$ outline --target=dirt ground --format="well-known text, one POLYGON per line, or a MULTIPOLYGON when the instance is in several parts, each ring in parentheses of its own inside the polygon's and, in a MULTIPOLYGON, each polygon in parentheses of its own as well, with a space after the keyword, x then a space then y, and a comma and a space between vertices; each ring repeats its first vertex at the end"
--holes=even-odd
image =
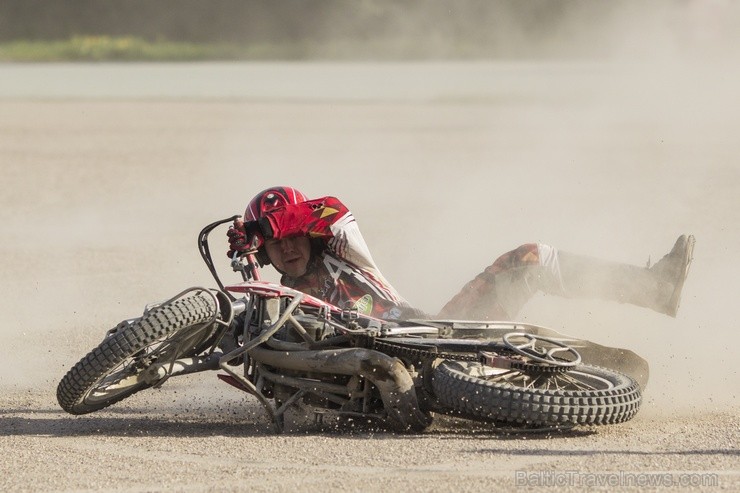
POLYGON ((737 349, 740 224, 737 73, 623 68, 510 65, 490 69, 435 67, 448 77, 442 86, 426 85, 421 99, 392 92, 385 76, 367 82, 367 70, 332 83, 366 96, 329 98, 311 90, 294 98, 231 96, 223 98, 185 94, 98 95, 54 94, 36 97, 0 94, 0 215, 2 284, 0 342, 0 491, 291 491, 296 489, 330 491, 478 491, 482 489, 617 490, 644 488, 740 489, 737 349), (55 399, 57 381, 119 321, 140 314, 144 306, 193 285, 213 285, 194 245, 197 233, 207 222, 241 212, 253 193, 274 184, 292 184, 312 196, 339 195, 353 211, 383 273, 410 302, 432 313, 498 255, 524 242, 541 241, 565 250, 641 265, 664 255, 681 232, 697 236, 695 258, 679 315, 675 320, 638 307, 597 300, 571 300, 537 296, 518 318, 605 344, 630 348, 651 362, 651 379, 642 409, 634 420, 621 425, 546 435, 510 434, 443 418, 422 435, 400 436, 384 432, 296 423, 283 435, 275 436, 257 403, 208 374, 184 377, 88 417, 63 414, 55 399))

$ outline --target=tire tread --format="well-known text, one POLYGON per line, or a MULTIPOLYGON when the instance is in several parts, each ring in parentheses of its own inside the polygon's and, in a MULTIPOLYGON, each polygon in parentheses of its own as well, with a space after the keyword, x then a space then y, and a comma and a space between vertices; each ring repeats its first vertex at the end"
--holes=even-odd
POLYGON ((154 309, 130 325, 124 321, 115 328, 119 329, 104 340, 71 368, 57 386, 57 400, 63 409, 72 414, 84 414, 98 410, 113 404, 149 386, 145 384, 134 387, 131 392, 120 394, 113 398, 93 405, 85 402, 84 398, 92 388, 125 360, 155 343, 174 334, 181 329, 206 321, 213 317, 217 308, 211 296, 198 293, 154 309))

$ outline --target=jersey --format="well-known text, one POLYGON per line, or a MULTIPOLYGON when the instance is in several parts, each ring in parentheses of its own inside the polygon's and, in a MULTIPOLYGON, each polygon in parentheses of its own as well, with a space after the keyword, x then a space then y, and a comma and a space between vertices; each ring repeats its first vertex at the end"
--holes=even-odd
POLYGON ((341 201, 334 197, 325 197, 283 207, 266 213, 263 219, 269 221, 273 239, 281 239, 286 237, 303 235, 318 241, 322 247, 312 255, 305 274, 299 277, 282 276, 281 284, 316 297, 344 309, 351 309, 363 314, 385 319, 423 318, 424 314, 409 305, 383 276, 373 259, 353 215, 341 201))

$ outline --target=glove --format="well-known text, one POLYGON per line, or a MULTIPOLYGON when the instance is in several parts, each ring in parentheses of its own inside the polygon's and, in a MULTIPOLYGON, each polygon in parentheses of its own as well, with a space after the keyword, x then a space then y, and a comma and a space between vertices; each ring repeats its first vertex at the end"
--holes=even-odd
POLYGON ((234 220, 234 225, 228 229, 227 234, 230 249, 227 251, 227 255, 230 259, 233 258, 236 253, 242 253, 248 250, 247 246, 246 235, 243 224, 240 220, 234 220))
POLYGON ((227 253, 228 258, 232 258, 237 253, 244 253, 250 251, 256 250, 264 244, 264 236, 258 222, 252 221, 245 223, 237 218, 227 232, 228 239, 230 248, 227 253))

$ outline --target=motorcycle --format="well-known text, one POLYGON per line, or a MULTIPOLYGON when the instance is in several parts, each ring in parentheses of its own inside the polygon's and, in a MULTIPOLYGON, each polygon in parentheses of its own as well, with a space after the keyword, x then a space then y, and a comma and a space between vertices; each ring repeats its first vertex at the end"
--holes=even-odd
POLYGON ((638 412, 648 376, 648 363, 631 351, 607 347, 536 325, 505 321, 429 320, 382 320, 327 303, 309 295, 261 279, 255 250, 233 257, 231 265, 242 277, 242 282, 224 287, 211 256, 207 237, 216 228, 240 216, 235 216, 206 225, 197 238, 200 253, 219 288, 192 287, 165 301, 147 306, 140 317, 125 320, 107 332, 102 342, 72 367, 58 384, 57 399, 63 410, 76 415, 100 410, 145 389, 161 387, 169 378, 204 371, 219 371, 217 378, 259 399, 277 433, 284 430, 286 412, 291 409, 344 419, 380 422, 402 432, 419 432, 430 426, 436 413, 508 427, 534 429, 613 424, 629 420, 638 412))

